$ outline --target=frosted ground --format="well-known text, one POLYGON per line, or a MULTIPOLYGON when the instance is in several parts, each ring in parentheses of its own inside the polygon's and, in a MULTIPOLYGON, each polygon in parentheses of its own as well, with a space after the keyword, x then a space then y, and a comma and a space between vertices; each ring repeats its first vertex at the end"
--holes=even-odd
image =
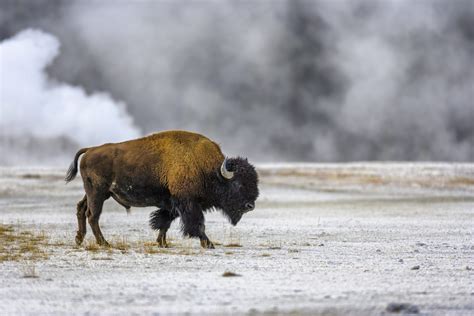
POLYGON ((74 238, 77 227, 75 205, 83 194, 80 178, 66 186, 62 180, 65 170, 30 168, 0 168, 0 224, 12 224, 15 230, 33 232, 46 237, 48 241, 43 248, 49 258, 9 260, 0 262, 0 314, 169 314, 173 313, 212 314, 230 313, 239 314, 383 314, 390 303, 409 303, 417 306, 421 314, 472 314, 474 307, 474 164, 319 164, 315 165, 260 165, 261 194, 255 211, 245 215, 237 227, 231 227, 219 213, 206 214, 206 225, 209 238, 218 243, 215 250, 201 250, 198 241, 180 237, 178 222, 174 223, 170 232, 172 248, 161 250, 153 244, 155 233, 147 226, 148 216, 153 209, 132 209, 131 215, 113 201, 108 201, 100 221, 105 237, 116 246, 112 249, 95 249, 90 228, 85 246, 75 247, 74 238), (223 277, 224 272, 237 273, 237 277, 223 277))

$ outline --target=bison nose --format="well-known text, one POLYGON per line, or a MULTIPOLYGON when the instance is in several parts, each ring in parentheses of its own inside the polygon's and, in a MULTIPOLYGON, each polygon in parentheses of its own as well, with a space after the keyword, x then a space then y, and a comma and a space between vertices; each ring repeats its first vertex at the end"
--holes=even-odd
POLYGON ((245 206, 246 210, 249 211, 253 210, 255 206, 254 205, 253 203, 246 203, 245 206))

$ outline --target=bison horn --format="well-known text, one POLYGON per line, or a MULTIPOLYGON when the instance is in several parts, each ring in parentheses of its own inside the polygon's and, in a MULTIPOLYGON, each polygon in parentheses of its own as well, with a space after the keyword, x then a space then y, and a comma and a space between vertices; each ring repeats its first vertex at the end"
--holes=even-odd
POLYGON ((228 171, 226 167, 227 159, 228 158, 225 158, 221 166, 220 170, 221 174, 224 178, 229 180, 233 178, 234 176, 234 172, 230 171, 228 171))

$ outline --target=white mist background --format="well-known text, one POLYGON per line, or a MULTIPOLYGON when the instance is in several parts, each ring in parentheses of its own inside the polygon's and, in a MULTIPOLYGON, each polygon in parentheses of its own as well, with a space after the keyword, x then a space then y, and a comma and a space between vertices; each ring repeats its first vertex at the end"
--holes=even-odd
POLYGON ((471 1, 286 1, 177 1, 66 1, 60 6, 46 8, 56 13, 41 18, 9 23, 17 34, 2 42, 1 147, 3 153, 0 164, 40 164, 61 163, 79 148, 169 129, 188 129, 204 133, 219 142, 228 155, 240 154, 259 161, 437 160, 452 161, 471 161, 474 157, 474 34, 474 9, 471 1), (4 45, 18 47, 20 39, 26 46, 6 63, 4 45), (25 34, 42 45, 25 44, 25 34), (19 34, 24 26, 37 28, 19 34))

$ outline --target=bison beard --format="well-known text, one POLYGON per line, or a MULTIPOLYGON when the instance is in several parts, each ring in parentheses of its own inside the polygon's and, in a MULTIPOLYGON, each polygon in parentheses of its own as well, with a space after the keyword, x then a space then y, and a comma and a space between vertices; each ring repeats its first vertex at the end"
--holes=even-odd
POLYGON ((203 247, 208 248, 214 247, 205 233, 204 212, 219 208, 233 225, 237 224, 244 213, 253 210, 258 194, 258 177, 254 167, 245 159, 239 157, 226 159, 217 144, 202 135, 183 131, 168 131, 129 141, 82 149, 77 152, 66 176, 66 182, 72 181, 80 169, 86 195, 79 203, 77 209, 78 228, 76 239, 78 246, 82 243, 86 233, 86 220, 88 220, 98 244, 108 245, 101 231, 99 221, 104 201, 111 197, 127 209, 131 206, 138 207, 154 206, 160 208, 151 214, 150 223, 153 229, 159 230, 157 241, 160 246, 166 247, 166 234, 173 220, 180 216, 182 232, 185 236, 199 238, 203 247), (78 158, 83 155, 78 169, 78 158))
POLYGON ((150 214, 150 226, 155 230, 159 230, 157 241, 161 247, 167 247, 166 234, 173 220, 180 216, 181 219, 181 230, 184 236, 195 238, 199 238, 202 246, 205 248, 214 248, 214 246, 205 233, 205 228, 203 210, 199 204, 189 199, 173 199, 172 197, 171 202, 172 207, 171 210, 163 209, 156 210, 150 214))

